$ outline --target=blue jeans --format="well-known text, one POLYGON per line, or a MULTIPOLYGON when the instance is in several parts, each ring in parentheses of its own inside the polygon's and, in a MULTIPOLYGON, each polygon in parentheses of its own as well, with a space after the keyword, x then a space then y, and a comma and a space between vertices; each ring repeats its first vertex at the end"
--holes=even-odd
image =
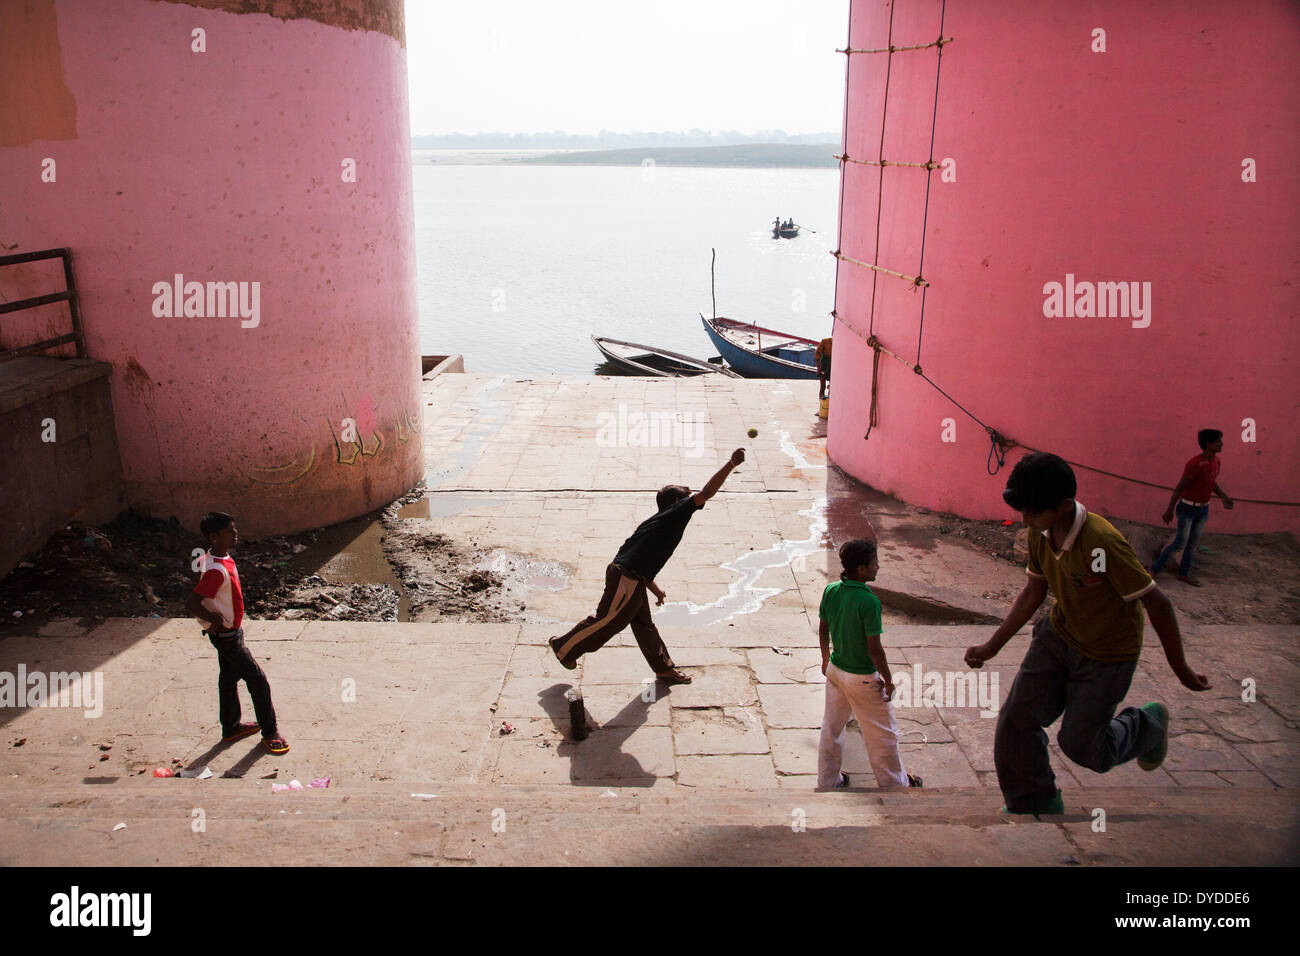
POLYGON ((1189 575, 1192 561, 1198 544, 1201 530, 1209 515, 1209 503, 1202 506, 1190 506, 1181 501, 1176 506, 1177 528, 1176 538, 1163 550, 1150 570, 1153 576, 1161 572, 1170 558, 1181 546, 1182 554, 1178 573, 1183 576, 1189 575))

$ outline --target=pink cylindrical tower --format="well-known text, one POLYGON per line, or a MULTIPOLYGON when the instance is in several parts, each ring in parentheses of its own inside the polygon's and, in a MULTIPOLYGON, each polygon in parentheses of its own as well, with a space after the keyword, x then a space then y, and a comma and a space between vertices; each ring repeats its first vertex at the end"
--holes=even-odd
MULTIPOLYGON (((138 507, 187 521, 212 508, 233 511, 248 532, 282 532, 333 522, 374 509, 410 488, 421 476, 419 365, 403 0, 339 0, 328 5, 302 0, 27 0, 0 5, 0 181, 0 243, 7 253, 66 246, 73 250, 88 355, 113 363, 112 395, 127 496, 138 507)), ((5 269, 0 290, 9 300, 52 290, 36 264, 5 269)), ((52 319, 47 311, 5 322, 4 336, 32 342, 52 319)))
MULTIPOLYGON (((847 92, 834 372, 828 450, 835 463, 865 482, 915 503, 975 518, 1010 517, 999 495, 1023 447, 1011 449, 999 474, 988 428, 1024 446, 1054 452, 1079 465, 1080 499, 1095 511, 1157 523, 1174 485, 1205 426, 1225 432, 1221 485, 1234 497, 1278 503, 1300 500, 1296 438, 1300 176, 1296 168, 1300 103, 1300 7, 1288 0, 1226 5, 1206 1, 1045 4, 1037 0, 852 0, 847 92)), ((1243 503, 1229 513, 1215 506, 1214 528, 1229 531, 1300 530, 1300 507, 1243 503)))

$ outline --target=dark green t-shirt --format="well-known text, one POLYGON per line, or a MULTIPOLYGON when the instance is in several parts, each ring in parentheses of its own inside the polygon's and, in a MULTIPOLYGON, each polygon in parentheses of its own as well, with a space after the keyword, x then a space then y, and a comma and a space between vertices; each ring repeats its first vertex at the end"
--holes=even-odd
POLYGON ((857 674, 873 674, 877 669, 868 650, 867 637, 882 634, 881 602, 864 583, 851 580, 842 580, 830 583, 824 590, 819 609, 819 619, 828 622, 832 643, 831 663, 845 672, 857 674))

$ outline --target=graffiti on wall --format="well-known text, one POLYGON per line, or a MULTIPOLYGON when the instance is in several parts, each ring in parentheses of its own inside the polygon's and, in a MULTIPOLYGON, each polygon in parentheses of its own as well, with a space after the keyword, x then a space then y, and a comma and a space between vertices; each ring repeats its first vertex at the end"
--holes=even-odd
POLYGON ((405 445, 420 429, 419 413, 404 409, 391 421, 383 425, 377 424, 368 395, 357 406, 354 414, 338 418, 323 417, 329 437, 328 443, 316 442, 286 461, 274 464, 251 464, 241 468, 241 473, 252 482, 269 485, 291 485, 307 477, 328 455, 328 450, 332 445, 334 464, 351 466, 379 457, 387 444, 405 445))

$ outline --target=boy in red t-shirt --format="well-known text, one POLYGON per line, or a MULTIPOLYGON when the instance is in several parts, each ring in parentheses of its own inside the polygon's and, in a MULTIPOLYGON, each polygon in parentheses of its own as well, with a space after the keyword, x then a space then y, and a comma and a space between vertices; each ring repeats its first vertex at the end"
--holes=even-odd
POLYGON ((265 748, 276 755, 286 753, 290 748, 278 730, 268 679, 244 644, 242 627, 243 601, 237 569, 229 553, 239 540, 232 515, 213 511, 202 519, 199 529, 209 544, 209 551, 202 556, 200 581, 189 597, 185 610, 208 626, 203 630, 219 654, 219 714, 225 744, 261 731, 265 748), (254 706, 257 723, 240 723, 241 710, 237 688, 241 678, 245 683, 254 706))
POLYGON ((1173 541, 1158 554, 1154 563, 1149 569, 1152 576, 1158 575, 1175 552, 1182 548, 1182 556, 1176 576, 1178 580, 1199 588, 1202 583, 1190 576, 1190 569, 1202 528, 1208 518, 1210 498, 1216 494, 1223 500, 1225 509, 1232 510, 1235 502, 1216 484, 1221 465, 1217 456, 1223 449, 1223 433, 1215 429, 1203 429, 1198 434, 1198 441, 1203 452, 1187 462, 1180 480, 1174 489, 1168 506, 1161 519, 1167 524, 1172 521, 1176 511, 1178 519, 1177 533, 1173 541))

